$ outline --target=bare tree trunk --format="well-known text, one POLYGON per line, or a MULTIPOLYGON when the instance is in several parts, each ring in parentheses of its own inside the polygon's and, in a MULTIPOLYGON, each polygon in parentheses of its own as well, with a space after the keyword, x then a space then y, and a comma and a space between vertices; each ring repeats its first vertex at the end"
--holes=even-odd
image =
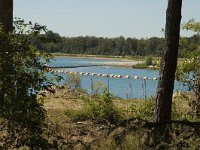
POLYGON ((12 31, 13 23, 13 0, 0 0, 0 23, 4 24, 3 25, 3 30, 5 33, 9 33, 7 32, 12 31))
POLYGON ((161 61, 160 74, 160 79, 159 79, 157 95, 156 100, 156 122, 167 122, 171 121, 171 114, 172 100, 174 84, 175 73, 177 64, 178 49, 179 43, 180 31, 181 11, 182 4, 182 0, 168 0, 168 6, 166 14, 166 20, 165 35, 165 39, 164 54, 161 61))

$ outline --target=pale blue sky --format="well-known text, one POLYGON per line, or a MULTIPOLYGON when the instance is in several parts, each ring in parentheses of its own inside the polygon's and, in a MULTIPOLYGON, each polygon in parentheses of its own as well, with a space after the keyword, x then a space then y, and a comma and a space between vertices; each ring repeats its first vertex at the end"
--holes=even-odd
MULTIPOLYGON (((160 37, 164 35, 161 33, 161 29, 165 26, 165 14, 167 6, 167 0, 14 0, 14 17, 20 17, 28 21, 36 22, 47 26, 48 29, 58 33, 63 36, 71 37, 78 36, 83 36, 112 37, 122 36, 127 37, 134 37, 138 38, 145 37, 143 38, 156 36, 160 37)), ((192 18, 196 19, 196 21, 200 21, 200 0, 183 0, 182 15, 182 22, 185 22, 192 18)), ((188 36, 194 34, 190 32, 181 31, 181 35, 188 36)))

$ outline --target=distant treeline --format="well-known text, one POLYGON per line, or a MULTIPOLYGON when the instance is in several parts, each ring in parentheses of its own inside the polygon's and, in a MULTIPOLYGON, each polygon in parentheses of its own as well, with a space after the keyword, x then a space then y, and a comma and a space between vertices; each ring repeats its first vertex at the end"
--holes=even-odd
MULTIPOLYGON (((77 37, 62 37, 57 33, 51 32, 53 31, 49 31, 44 34, 42 34, 36 37, 31 37, 32 44, 38 48, 44 51, 52 53, 57 52, 72 54, 83 54, 102 55, 106 55, 123 56, 127 55, 131 56, 138 55, 142 56, 147 55, 151 55, 158 56, 162 55, 163 51, 164 42, 164 38, 153 37, 149 38, 143 38, 139 39, 135 38, 125 38, 122 36, 114 38, 107 38, 90 36, 82 37, 83 36, 77 37)), ((197 34, 190 37, 182 37, 180 41, 179 56, 180 57, 184 57, 188 54, 187 53, 192 51, 196 49, 200 44, 200 35, 198 34, 197 34)))

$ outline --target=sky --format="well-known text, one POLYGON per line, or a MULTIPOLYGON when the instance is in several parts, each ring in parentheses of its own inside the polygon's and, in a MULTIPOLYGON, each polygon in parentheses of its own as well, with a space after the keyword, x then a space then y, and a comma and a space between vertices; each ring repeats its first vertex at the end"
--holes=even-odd
MULTIPOLYGON (((121 36, 128 37, 142 38, 157 37, 164 37, 162 30, 165 26, 165 20, 167 4, 168 0, 14 0, 14 16, 22 18, 26 21, 36 22, 42 25, 46 25, 48 29, 60 34, 62 36, 70 37, 83 36, 110 37, 108 38, 121 36)), ((200 20, 200 13, 199 8, 200 4, 200 0, 183 0, 182 11, 182 23, 187 21, 192 18, 199 22, 200 20)), ((181 31, 181 36, 190 36, 194 34, 193 32, 185 31, 181 31)))

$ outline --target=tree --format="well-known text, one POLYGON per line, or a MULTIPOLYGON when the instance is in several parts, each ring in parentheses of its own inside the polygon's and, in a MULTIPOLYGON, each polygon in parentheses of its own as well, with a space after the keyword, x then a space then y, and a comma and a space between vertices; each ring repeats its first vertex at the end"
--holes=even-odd
POLYGON ((5 33, 9 33, 7 32, 12 31, 13 23, 13 0, 0 0, 0 24, 1 22, 3 26, 3 30, 5 33))
POLYGON ((7 149, 6 146, 10 146, 15 143, 17 145, 28 145, 33 148, 37 142, 39 146, 40 145, 39 141, 41 141, 41 135, 43 131, 42 127, 43 127, 46 115, 46 111, 43 104, 41 100, 42 94, 40 99, 38 96, 39 92, 43 90, 49 90, 51 83, 46 75, 46 67, 45 65, 49 59, 48 55, 43 53, 39 50, 30 45, 29 36, 30 34, 35 35, 35 33, 46 30, 45 26, 41 26, 37 24, 33 25, 30 21, 27 25, 23 20, 19 20, 14 22, 15 28, 11 34, 11 32, 8 34, 0 31, 0 97, 0 118, 6 121, 8 133, 5 137, 2 137, 4 142, 8 143, 3 149, 7 149))
POLYGON ((188 22, 183 24, 183 29, 190 30, 191 30, 198 33, 199 35, 200 31, 200 22, 195 22, 195 19, 190 19, 188 22))
POLYGON ((181 11, 182 4, 182 0, 168 0, 168 6, 166 14, 165 38, 164 54, 161 61, 160 72, 160 77, 159 81, 158 86, 156 101, 156 122, 167 122, 171 121, 171 115, 172 99, 174 84, 175 73, 177 64, 177 59, 179 42, 180 32, 181 11))
POLYGON ((187 82, 185 83, 190 90, 193 90, 196 96, 196 99, 191 103, 192 109, 194 113, 195 116, 200 117, 200 48, 199 44, 200 44, 199 40, 200 36, 199 34, 200 32, 200 22, 195 22, 195 20, 194 19, 190 19, 188 22, 183 24, 183 29, 190 30, 191 30, 198 33, 190 38, 197 44, 194 47, 193 44, 189 43, 187 43, 190 48, 191 46, 192 52, 189 53, 188 56, 189 59, 186 60, 180 64, 179 65, 176 73, 176 77, 181 80, 186 81, 189 79, 190 81, 193 80, 195 81, 193 82, 187 82), (190 79, 191 78, 193 79, 190 79))

